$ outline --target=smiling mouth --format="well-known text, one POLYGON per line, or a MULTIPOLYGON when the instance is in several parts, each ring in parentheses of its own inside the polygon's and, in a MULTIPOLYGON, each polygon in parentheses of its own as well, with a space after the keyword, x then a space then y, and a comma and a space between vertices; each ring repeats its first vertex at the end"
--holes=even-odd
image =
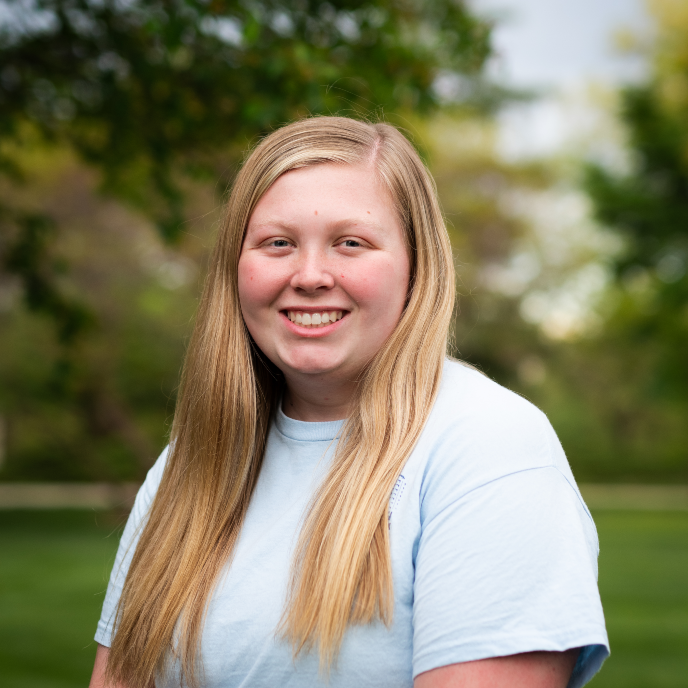
POLYGON ((346 311, 336 310, 338 311, 325 311, 312 313, 300 311, 290 310, 284 312, 290 321, 302 327, 309 328, 320 328, 340 320, 346 313, 346 311))

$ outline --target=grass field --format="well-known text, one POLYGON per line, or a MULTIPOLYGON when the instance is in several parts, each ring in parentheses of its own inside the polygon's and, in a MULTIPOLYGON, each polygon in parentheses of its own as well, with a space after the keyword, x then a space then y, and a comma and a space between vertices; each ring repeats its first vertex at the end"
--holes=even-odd
POLYGON ((688 512, 599 512, 594 514, 600 538, 599 583, 609 634, 612 654, 599 674, 589 685, 594 688, 688 688, 688 512))
MULTIPOLYGON (((73 511, 37 512, 0 512, 0 685, 4 688, 74 688, 87 686, 96 646, 92 638, 117 543, 120 518, 111 514, 73 511)), ((688 513, 599 512, 595 515, 601 540, 600 583, 613 653, 600 674, 589 684, 593 688, 688 688, 688 513)))

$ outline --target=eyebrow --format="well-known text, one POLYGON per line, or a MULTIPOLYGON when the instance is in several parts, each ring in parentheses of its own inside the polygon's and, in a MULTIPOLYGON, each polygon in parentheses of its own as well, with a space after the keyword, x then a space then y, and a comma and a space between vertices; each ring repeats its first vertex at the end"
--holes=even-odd
MULTIPOLYGON (((360 226, 366 227, 375 230, 380 231, 384 229, 379 223, 365 219, 345 218, 328 224, 327 227, 337 230, 344 230, 351 227, 360 226)), ((297 230, 299 227, 298 223, 291 222, 276 218, 266 220, 256 224, 249 223, 249 226, 256 229, 273 228, 281 228, 287 230, 297 230)))
POLYGON ((357 225, 380 231, 384 228, 377 222, 371 220, 363 219, 346 218, 348 219, 339 220, 333 223, 332 224, 333 228, 338 229, 343 229, 357 225))
POLYGON ((258 229, 275 227, 277 228, 292 229, 296 229, 297 227, 296 223, 284 222, 286 221, 275 219, 270 219, 257 223, 249 221, 248 226, 258 229))

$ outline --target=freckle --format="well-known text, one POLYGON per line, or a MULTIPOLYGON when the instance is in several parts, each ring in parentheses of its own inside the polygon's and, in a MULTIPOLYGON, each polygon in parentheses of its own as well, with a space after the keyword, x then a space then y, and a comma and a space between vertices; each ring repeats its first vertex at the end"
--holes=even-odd
POLYGON ((368 214, 370 214, 370 211, 367 211, 368 214))
POLYGON ((317 215, 318 215, 318 211, 316 210, 314 214, 317 215))

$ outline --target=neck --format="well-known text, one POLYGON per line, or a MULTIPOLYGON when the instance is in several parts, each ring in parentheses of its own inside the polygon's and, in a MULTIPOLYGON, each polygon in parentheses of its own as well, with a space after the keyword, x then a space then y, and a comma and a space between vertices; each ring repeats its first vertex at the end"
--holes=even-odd
POLYGON ((309 422, 323 422, 348 418, 350 411, 350 405, 355 392, 355 383, 348 381, 336 381, 328 380, 325 385, 321 379, 292 380, 286 379, 286 386, 282 402, 282 409, 285 414, 292 419, 309 422))

